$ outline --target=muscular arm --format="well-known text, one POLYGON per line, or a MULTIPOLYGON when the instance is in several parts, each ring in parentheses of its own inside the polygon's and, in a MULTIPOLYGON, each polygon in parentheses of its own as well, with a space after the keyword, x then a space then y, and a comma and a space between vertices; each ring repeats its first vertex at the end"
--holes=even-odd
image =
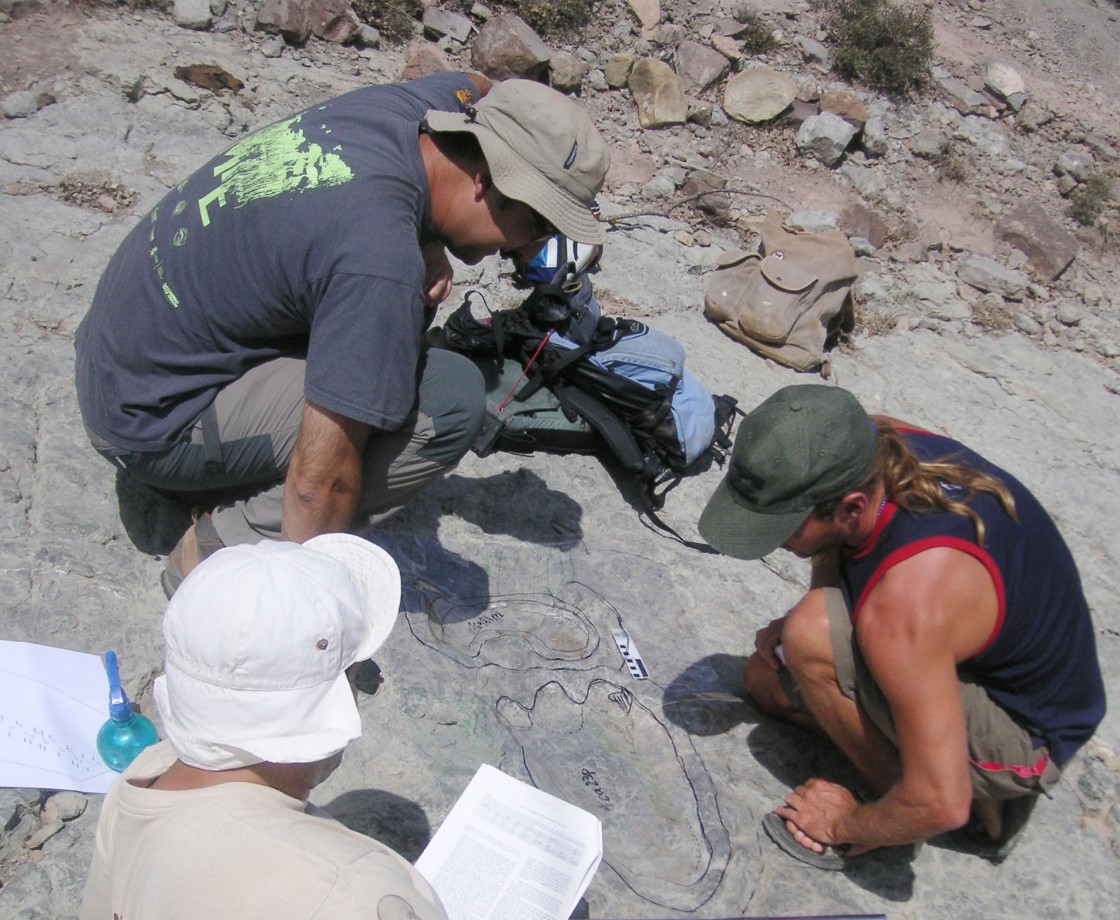
POLYGON ((282 535, 287 540, 302 542, 321 533, 344 531, 349 527, 361 494, 361 457, 370 430, 369 426, 328 410, 308 401, 305 405, 296 442, 286 478, 283 500, 282 535))
POLYGON ((880 799, 862 805, 841 788, 822 780, 812 780, 788 798, 794 809, 778 811, 810 838, 821 843, 852 843, 851 855, 879 846, 919 841, 964 824, 968 817, 972 794, 969 776, 966 727, 957 684, 957 665, 984 645, 996 617, 996 597, 990 578, 980 562, 954 549, 931 549, 894 566, 874 589, 861 610, 856 625, 857 638, 872 675, 890 703, 898 738, 900 777, 880 799))

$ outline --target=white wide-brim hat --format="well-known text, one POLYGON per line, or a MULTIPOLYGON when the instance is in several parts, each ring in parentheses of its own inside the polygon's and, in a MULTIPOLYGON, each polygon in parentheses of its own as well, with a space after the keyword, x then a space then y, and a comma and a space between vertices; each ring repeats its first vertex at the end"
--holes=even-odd
POLYGON ((361 734, 361 721, 345 670, 375 653, 389 635, 400 608, 400 577, 396 564, 385 551, 363 539, 347 534, 326 534, 300 544, 272 541, 224 548, 199 564, 177 590, 164 617, 165 670, 153 687, 166 736, 184 764, 216 771, 263 762, 310 763, 332 756, 361 734))

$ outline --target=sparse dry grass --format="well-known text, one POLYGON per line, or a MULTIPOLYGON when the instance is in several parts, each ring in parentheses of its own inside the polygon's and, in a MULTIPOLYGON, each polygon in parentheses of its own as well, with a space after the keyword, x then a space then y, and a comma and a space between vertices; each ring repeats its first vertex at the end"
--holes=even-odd
POLYGON ((351 6, 360 20, 377 29, 383 37, 390 41, 402 41, 411 38, 415 32, 416 24, 423 12, 423 0, 351 0, 351 6))
POLYGON ((745 51, 752 54, 760 54, 773 49, 778 44, 773 34, 773 29, 757 11, 749 6, 742 6, 734 15, 735 20, 744 25, 746 29, 739 37, 745 51))
POLYGON ((851 334, 842 338, 838 344, 842 349, 851 347, 853 338, 861 336, 872 337, 886 335, 893 331, 897 324, 899 317, 897 313, 884 311, 863 309, 857 306, 855 313, 855 328, 851 334))
POLYGON ((1073 190, 1069 196, 1071 216, 1082 226, 1094 226, 1114 200, 1114 193, 1111 181, 1105 174, 1097 173, 1073 190))
POLYGON ((970 175, 967 160, 957 152, 951 142, 946 142, 936 156, 931 158, 931 162, 935 169, 939 180, 962 184, 966 182, 970 175))
MULTIPOLYGON (((518 14, 541 38, 560 33, 569 32, 581 27, 586 27, 590 21, 598 0, 492 0, 488 5, 496 12, 508 12, 518 14)), ((473 0, 456 0, 451 4, 466 16, 473 5, 473 0)))
POLYGON ((1012 327, 1012 317, 1007 307, 1000 298, 982 298, 972 305, 972 322, 981 329, 991 332, 1004 332, 1012 327))
POLYGON ((934 48, 934 35, 931 10, 926 6, 915 2, 887 0, 825 0, 829 12, 826 18, 830 39, 834 47, 836 70, 845 78, 862 82, 894 94, 902 94, 911 89, 922 87, 927 81, 934 48))

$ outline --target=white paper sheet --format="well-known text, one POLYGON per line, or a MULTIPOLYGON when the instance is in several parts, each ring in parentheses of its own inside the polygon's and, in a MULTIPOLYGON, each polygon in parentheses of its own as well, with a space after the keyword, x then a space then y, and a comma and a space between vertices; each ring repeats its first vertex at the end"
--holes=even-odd
POLYGON ((0 640, 0 786, 104 793, 118 775, 104 764, 96 750, 96 734, 108 716, 108 682, 99 656, 28 643, 0 640))
POLYGON ((590 813, 509 776, 488 765, 482 765, 415 865, 437 892, 451 920, 568 920, 602 859, 601 821, 590 813))

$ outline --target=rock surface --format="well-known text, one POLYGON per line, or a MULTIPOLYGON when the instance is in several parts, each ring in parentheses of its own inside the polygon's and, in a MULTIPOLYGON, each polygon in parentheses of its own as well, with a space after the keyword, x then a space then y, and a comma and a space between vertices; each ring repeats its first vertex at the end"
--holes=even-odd
MULTIPOLYGON (((1120 699, 1120 284, 1114 235, 1073 223, 1061 191, 1077 189, 1091 166, 1116 173, 1120 43, 1115 4, 1002 0, 936 5, 937 63, 946 74, 925 95, 896 101, 823 75, 795 38, 823 39, 813 3, 768 0, 753 3, 785 39, 764 56, 745 53, 731 2, 663 0, 660 4, 602 0, 584 31, 545 46, 591 65, 580 92, 616 153, 601 201, 610 236, 596 288, 607 310, 645 318, 684 344, 690 369, 715 392, 734 394, 747 409, 783 385, 812 380, 758 358, 711 328, 701 316, 704 282, 720 251, 750 246, 765 209, 779 206, 816 226, 837 222, 860 245, 859 322, 853 342, 831 354, 832 376, 871 409, 947 431, 1009 468, 1039 495, 1065 534, 1081 569, 1111 699, 1120 699), (711 114, 707 122, 643 130, 625 82, 634 59, 673 55, 641 32, 658 24, 780 75, 807 102, 829 91, 852 93, 868 110, 867 124, 834 170, 796 152, 796 125, 739 123, 721 104, 732 75, 695 92, 711 114), (1014 69, 1029 96, 1019 111, 980 91, 986 60, 1014 69), (948 138, 946 155, 916 160, 911 146, 931 126, 948 138), (957 276, 961 265, 985 267, 985 293, 957 276), (1047 221, 1061 229, 1060 256, 1044 258, 1047 221)), ((415 859, 480 762, 489 762, 593 810, 599 808, 580 778, 590 769, 618 805, 604 812, 605 859, 587 895, 587 916, 644 918, 873 913, 928 919, 1113 916, 1120 894, 1120 717, 1111 712, 1050 799, 1041 802, 1015 854, 998 868, 936 840, 908 863, 889 851, 864 856, 845 873, 817 873, 779 852, 760 831, 760 817, 808 775, 852 778, 837 752, 807 735, 769 722, 738 698, 738 671, 757 631, 805 590, 805 564, 780 553, 754 564, 694 553, 648 528, 597 457, 475 456, 371 536, 398 558, 406 584, 400 625, 378 657, 387 681, 360 705, 366 732, 313 800, 415 859), (652 677, 634 681, 610 639, 619 623, 628 629, 652 677)), ((310 19, 284 20, 303 5, 272 2, 271 32, 256 32, 257 6, 234 2, 207 29, 177 27, 170 11, 6 0, 0 4, 0 100, 19 94, 0 124, 0 365, 6 399, 0 439, 0 584, 5 603, 3 636, 92 652, 117 649, 131 695, 154 715, 146 688, 161 665, 161 560, 187 524, 185 513, 120 481, 85 441, 73 391, 73 335, 114 247, 169 187, 245 132, 347 89, 441 66, 471 67, 471 45, 345 46, 311 37, 310 19), (207 90, 174 75, 200 64, 231 76, 207 90)), ((77 915, 101 800, 0 789, 0 917, 71 918, 77 915)), ((720 470, 687 479, 670 495, 664 516, 688 538, 720 470)), ((485 286, 495 306, 515 301, 497 260, 458 268, 453 307, 467 288, 485 286)))

